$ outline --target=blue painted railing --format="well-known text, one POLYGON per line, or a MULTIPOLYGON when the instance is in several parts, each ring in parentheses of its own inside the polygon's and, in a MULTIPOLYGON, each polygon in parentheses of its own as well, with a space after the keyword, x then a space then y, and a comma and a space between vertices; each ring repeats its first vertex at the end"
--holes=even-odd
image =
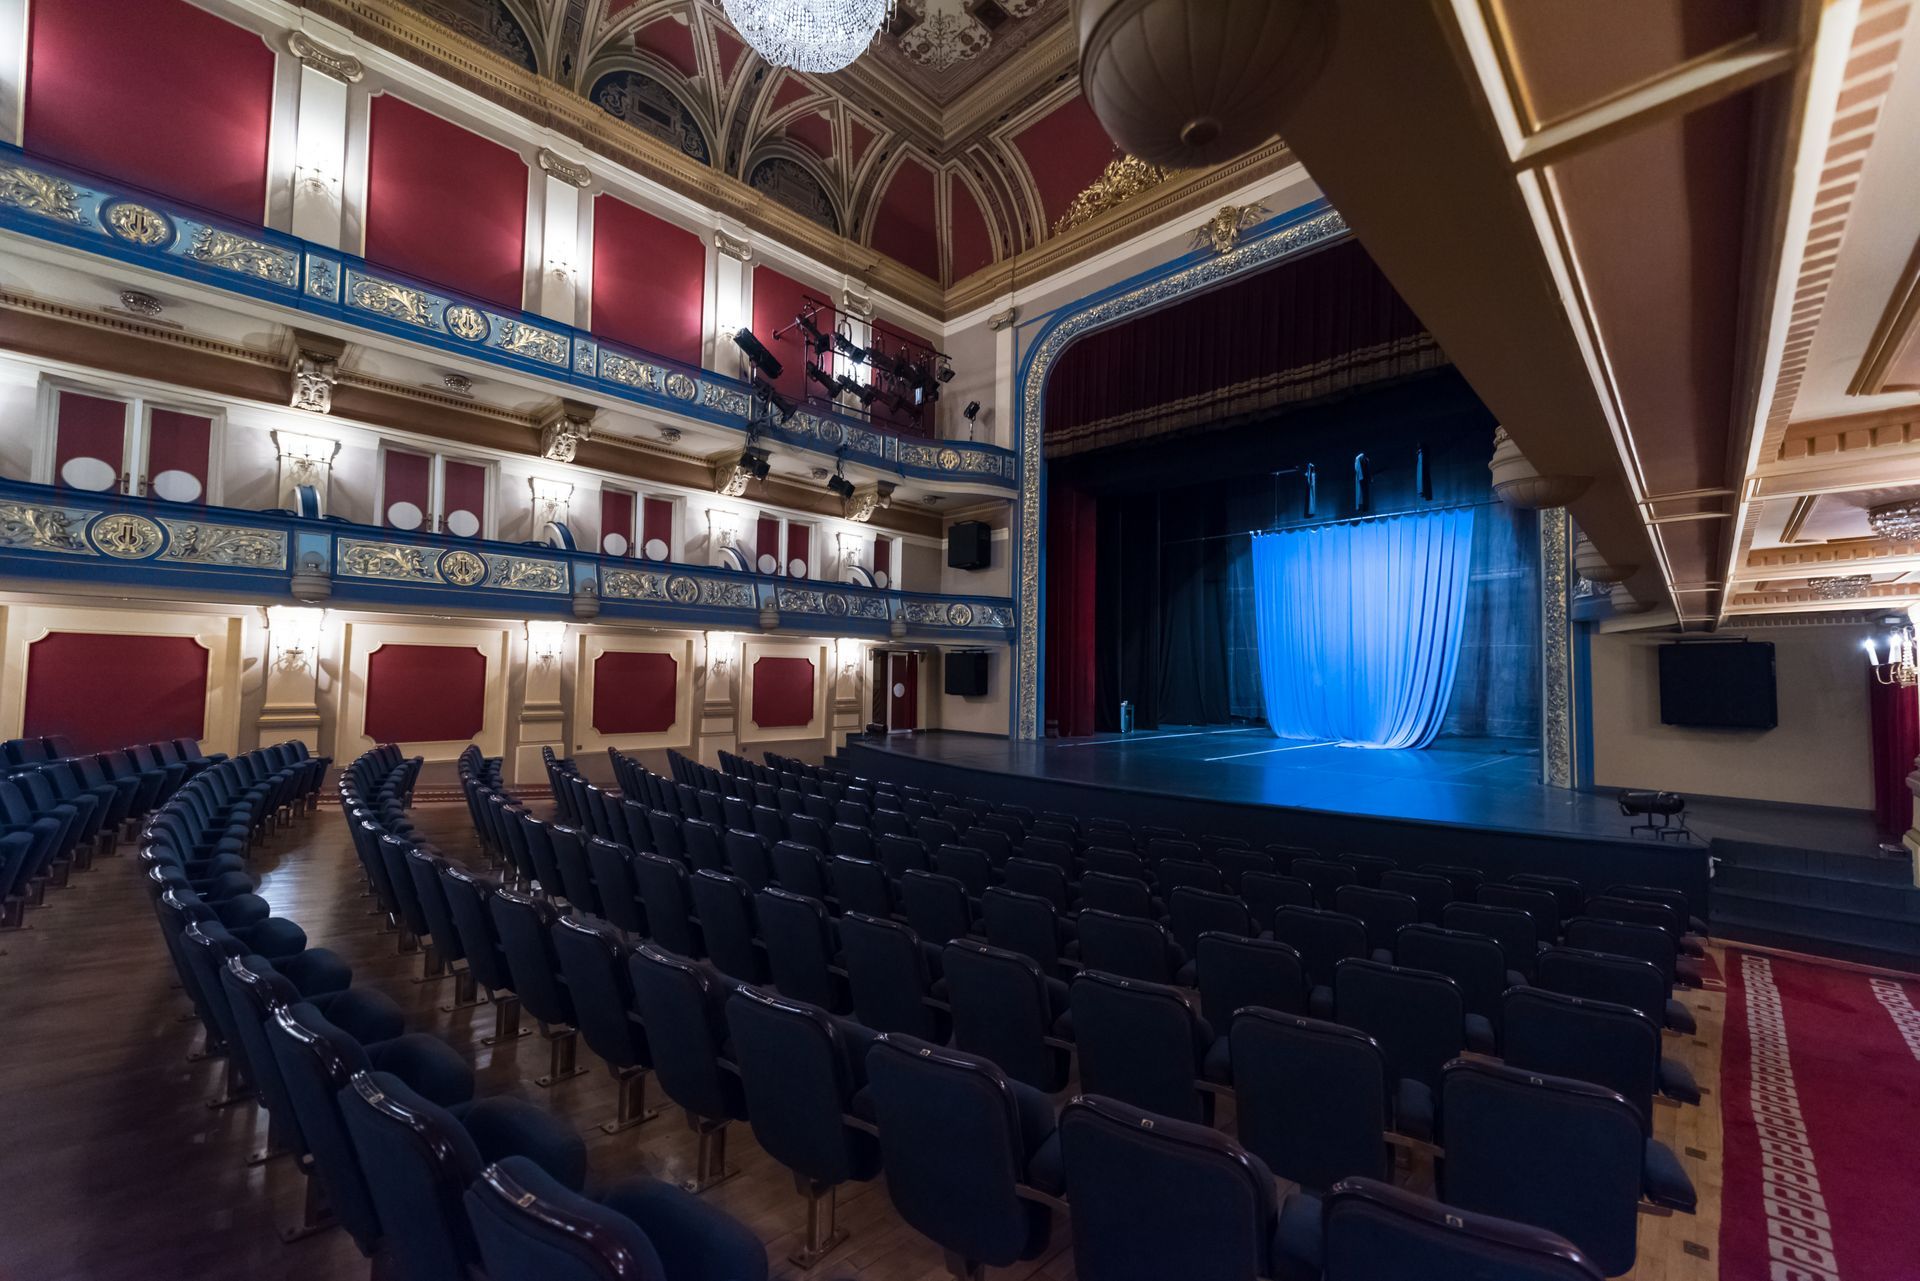
MULTIPOLYGON (((243 225, 36 157, 0 143, 0 228, 93 253, 340 323, 746 434, 752 418, 751 389, 739 380, 616 344, 529 312, 506 310, 274 230, 243 225)), ((760 426, 760 434, 799 449, 832 455, 909 477, 1018 489, 1017 456, 1010 450, 986 444, 901 437, 811 401, 783 423, 760 426)))
POLYGON ((677 563, 620 558, 550 547, 401 531, 286 513, 172 503, 146 498, 0 480, 0 575, 17 579, 133 585, 166 593, 304 600, 387 608, 447 609, 524 616, 633 618, 665 623, 752 629, 766 623, 831 634, 965 633, 975 638, 1007 638, 1016 622, 1011 599, 902 592, 677 563))

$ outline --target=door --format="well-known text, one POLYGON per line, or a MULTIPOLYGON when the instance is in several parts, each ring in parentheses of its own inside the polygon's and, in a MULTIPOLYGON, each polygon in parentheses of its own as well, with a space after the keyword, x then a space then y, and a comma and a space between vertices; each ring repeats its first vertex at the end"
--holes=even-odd
POLYGON ((129 465, 129 402, 61 389, 57 398, 54 470, 54 484, 70 488, 100 492, 122 492, 131 488, 132 469, 129 465))
POLYGON ((889 733, 906 733, 917 730, 918 654, 911 652, 892 652, 888 654, 887 725, 889 733))

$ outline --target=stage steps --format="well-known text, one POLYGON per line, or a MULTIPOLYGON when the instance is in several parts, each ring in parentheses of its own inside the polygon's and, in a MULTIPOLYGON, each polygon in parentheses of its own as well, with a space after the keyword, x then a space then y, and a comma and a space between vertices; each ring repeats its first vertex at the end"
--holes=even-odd
POLYGON ((1715 840, 1711 850, 1718 862, 1712 889, 1712 928, 1717 936, 1899 968, 1920 969, 1920 889, 1913 886, 1907 859, 1791 848, 1744 841, 1715 840))

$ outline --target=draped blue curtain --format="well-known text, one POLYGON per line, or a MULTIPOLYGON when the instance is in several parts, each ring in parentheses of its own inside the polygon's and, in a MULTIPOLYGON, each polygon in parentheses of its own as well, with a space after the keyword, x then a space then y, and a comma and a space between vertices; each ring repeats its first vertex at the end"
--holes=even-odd
POLYGON ((1430 744, 1444 720, 1459 655, 1471 557, 1474 508, 1468 507, 1255 535, 1253 542, 1253 573, 1261 674, 1268 721, 1276 736, 1374 748, 1420 748, 1430 744))

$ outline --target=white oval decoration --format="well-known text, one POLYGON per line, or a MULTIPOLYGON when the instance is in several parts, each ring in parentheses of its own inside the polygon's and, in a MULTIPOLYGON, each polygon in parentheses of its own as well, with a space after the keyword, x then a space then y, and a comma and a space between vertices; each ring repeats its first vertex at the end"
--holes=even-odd
POLYGON ((906 693, 906 688, 903 683, 895 683, 892 688, 893 698, 903 698, 906 693))
POLYGON ((61 479, 68 486, 81 490, 100 491, 112 489, 118 478, 117 470, 103 459, 87 456, 78 456, 68 460, 61 468, 61 479))
POLYGON ((771 553, 759 555, 758 562, 758 567, 761 573, 770 574, 775 573, 778 568, 778 562, 771 553))
POLYGON ((805 561, 797 558, 789 562, 788 570, 789 576, 797 578, 805 578, 807 574, 807 567, 805 561))
POLYGON ((459 537, 473 537, 480 531, 480 519, 470 511, 462 509, 449 514, 446 521, 448 531, 459 537))
POLYGON ((668 558, 669 548, 663 540, 655 538, 647 541, 645 545, 645 554, 648 559, 659 561, 663 561, 668 558))
POLYGON ((420 528, 423 520, 423 512, 418 506, 406 501, 399 501, 390 505, 387 512, 387 522, 392 527, 404 530, 414 530, 420 528))
POLYGON ((194 502, 201 496, 202 488, 200 480, 187 471, 170 469, 160 473, 153 479, 152 486, 156 495, 167 501, 182 503, 194 502))
POLYGON ((623 556, 628 551, 628 541, 624 535, 615 532, 606 534, 603 539, 603 548, 608 555, 623 556))

